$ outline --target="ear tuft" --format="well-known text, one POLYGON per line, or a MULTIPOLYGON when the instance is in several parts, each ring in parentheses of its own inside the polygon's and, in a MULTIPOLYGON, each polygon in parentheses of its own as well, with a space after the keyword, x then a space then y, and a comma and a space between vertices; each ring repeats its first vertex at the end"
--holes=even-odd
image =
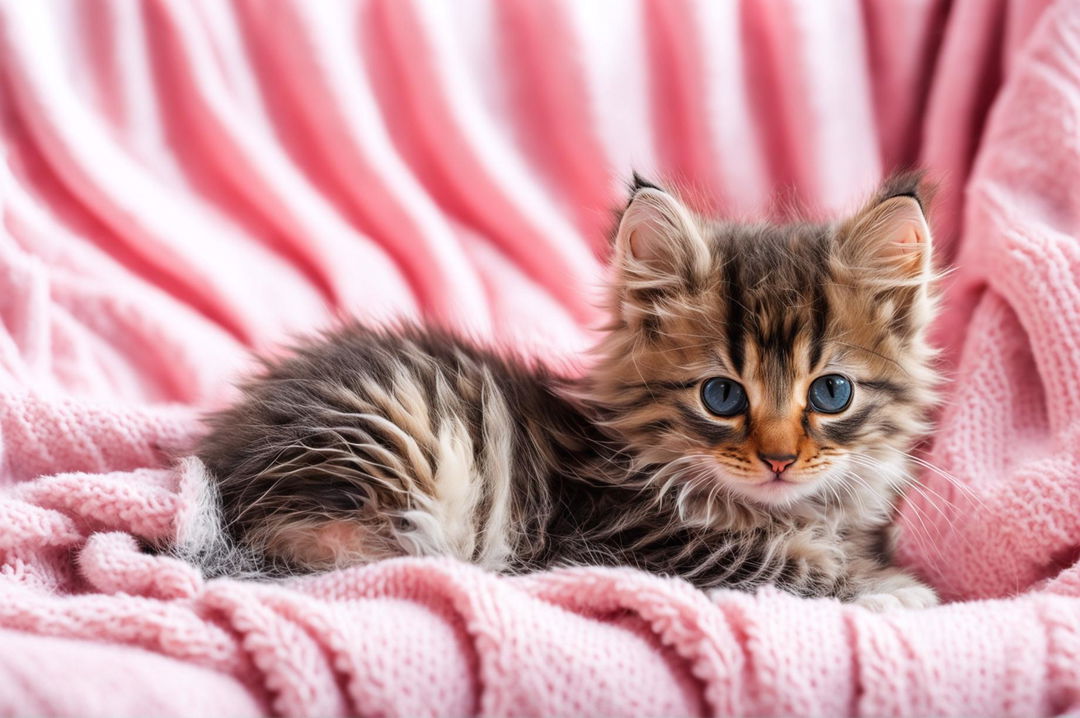
POLYGON ((885 179, 879 188, 874 200, 873 204, 878 204, 895 197, 910 197, 916 201, 925 214, 933 198, 936 188, 926 181, 924 170, 914 170, 896 173, 885 179))
POLYGON ((652 189, 660 191, 664 191, 660 186, 645 178, 635 170, 632 175, 632 180, 629 186, 631 197, 631 201, 634 194, 643 189, 652 189))

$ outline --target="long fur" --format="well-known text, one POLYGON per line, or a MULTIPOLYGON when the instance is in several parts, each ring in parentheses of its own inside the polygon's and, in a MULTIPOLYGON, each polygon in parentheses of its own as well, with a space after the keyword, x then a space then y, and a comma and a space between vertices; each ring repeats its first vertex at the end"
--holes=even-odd
POLYGON ((890 238, 921 216, 926 198, 919 176, 892 178, 859 213, 835 224, 741 225, 699 218, 658 185, 636 178, 616 234, 609 303, 611 319, 590 371, 581 379, 569 379, 438 330, 407 325, 375 329, 352 323, 305 343, 245 384, 241 401, 212 417, 198 454, 211 473, 221 534, 191 555, 214 573, 236 563, 214 559, 215 552, 245 557, 244 565, 263 575, 318 571, 400 555, 448 555, 506 573, 577 564, 626 565, 684 578, 703 588, 776 585, 798 594, 928 605, 934 593, 890 564, 889 524, 909 477, 907 453, 926 430, 938 380, 924 331, 935 310, 928 230, 909 235, 920 241, 892 247, 890 238), (806 402, 808 383, 824 373, 843 373, 856 387, 851 406, 835 416, 813 412, 806 402), (701 401, 701 382, 717 375, 738 380, 750 398, 748 411, 731 418, 712 416, 701 401), (782 444, 798 454, 786 481, 772 481, 759 456, 782 444))

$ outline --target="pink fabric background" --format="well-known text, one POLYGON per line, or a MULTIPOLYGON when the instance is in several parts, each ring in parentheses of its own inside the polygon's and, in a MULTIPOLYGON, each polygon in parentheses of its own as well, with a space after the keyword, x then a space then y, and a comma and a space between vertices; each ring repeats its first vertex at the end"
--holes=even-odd
POLYGON ((1037 715, 1080 710, 1080 7, 1076 0, 653 2, 507 0, 314 2, 0 1, 0 714, 692 714, 1037 715), (877 615, 829 601, 805 601, 771 591, 706 597, 682 584, 629 571, 577 570, 507 580, 446 561, 401 560, 278 586, 204 580, 180 561, 139 553, 136 541, 186 532, 199 465, 169 466, 167 455, 191 445, 199 411, 225 401, 251 350, 267 351, 342 314, 424 317, 562 363, 589 343, 608 224, 631 169, 678 179, 700 208, 742 215, 848 210, 888 170, 917 162, 944 185, 934 221, 941 263, 955 266, 938 331, 953 380, 928 459, 956 481, 925 471, 926 492, 905 510, 903 558, 953 602, 934 610, 877 615))

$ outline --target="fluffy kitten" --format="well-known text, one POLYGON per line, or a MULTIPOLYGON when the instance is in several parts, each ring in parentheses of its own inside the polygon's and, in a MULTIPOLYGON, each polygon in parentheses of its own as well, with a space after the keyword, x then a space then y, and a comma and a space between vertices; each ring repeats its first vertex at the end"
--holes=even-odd
MULTIPOLYGON (((270 575, 329 569, 399 555, 449 555, 506 573, 570 564, 627 565, 686 579, 702 588, 774 585, 805 596, 831 596, 875 607, 933 605, 934 591, 889 563, 889 525, 909 472, 907 452, 925 430, 937 379, 924 333, 934 311, 930 241, 917 175, 891 179, 854 217, 832 224, 745 225, 695 217, 674 195, 637 178, 616 234, 610 291, 611 320, 593 368, 581 379, 563 378, 432 329, 347 326, 299 347, 244 386, 238 404, 209 418, 211 430, 197 451, 214 478, 228 550, 249 571, 270 575)), ((216 548, 199 556, 208 567, 222 560, 216 548)))

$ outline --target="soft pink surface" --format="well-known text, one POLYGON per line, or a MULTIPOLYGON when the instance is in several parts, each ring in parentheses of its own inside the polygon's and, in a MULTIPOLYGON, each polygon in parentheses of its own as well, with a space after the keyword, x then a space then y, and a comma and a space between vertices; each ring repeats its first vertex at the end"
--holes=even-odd
POLYGON ((1080 160, 1080 3, 1002 0, 721 3, 493 0, 463 2, 29 2, 0 0, 0 211, 0 714, 581 714, 1048 714, 1080 709, 1080 160), (450 562, 401 560, 284 585, 204 580, 187 564, 139 552, 135 539, 163 539, 185 530, 200 467, 170 468, 165 455, 189 446, 199 410, 224 402, 251 349, 271 351, 291 334, 325 325, 337 314, 422 316, 556 360, 577 354, 589 341, 607 224, 631 168, 682 178, 702 208, 755 215, 798 203, 816 213, 848 209, 886 170, 917 161, 945 184, 935 223, 941 260, 956 264, 938 334, 955 377, 928 459, 966 488, 925 471, 925 492, 904 513, 903 558, 955 602, 934 610, 885 614, 775 593, 703 595, 682 584, 629 571, 577 570, 507 580, 450 562))

